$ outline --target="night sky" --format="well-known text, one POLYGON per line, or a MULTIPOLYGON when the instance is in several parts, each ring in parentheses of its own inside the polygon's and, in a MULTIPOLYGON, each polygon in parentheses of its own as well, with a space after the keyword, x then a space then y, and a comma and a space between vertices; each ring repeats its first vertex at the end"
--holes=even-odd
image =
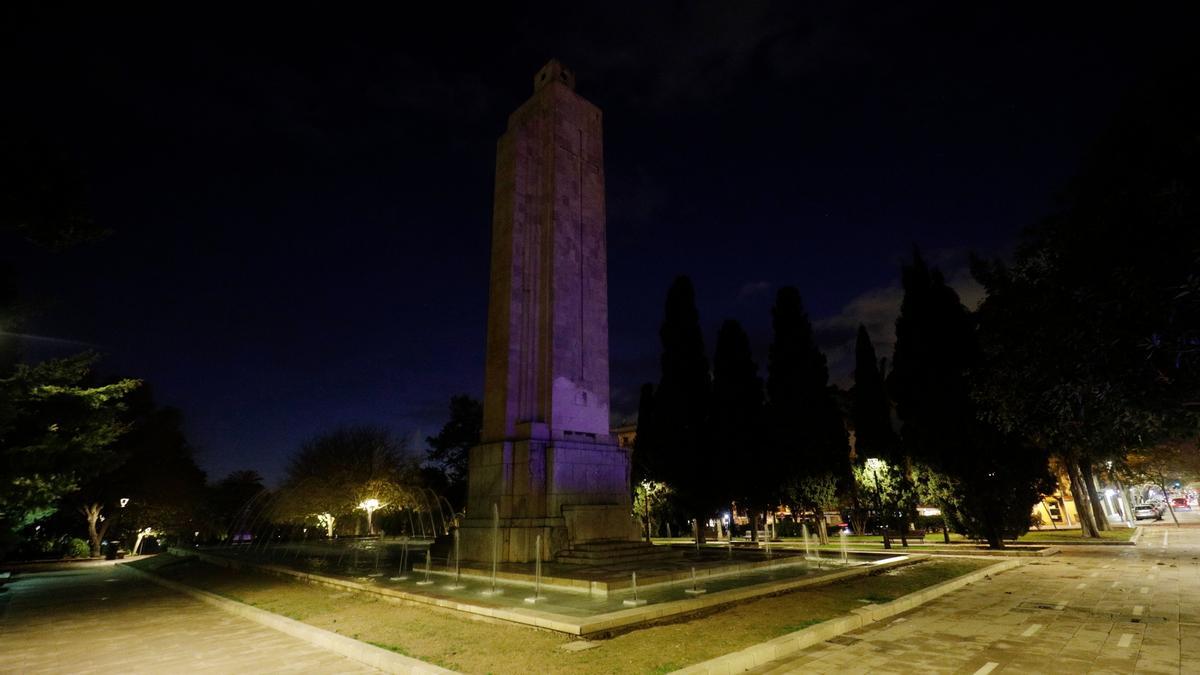
POLYGON ((1191 19, 1161 8, 1129 14, 1092 3, 1027 5, 1025 11, 977 9, 976 3, 720 3, 647 3, 474 8, 450 3, 442 15, 416 15, 403 3, 351 11, 336 3, 287 3, 268 9, 206 4, 124 13, 10 13, 5 98, 16 127, 61 147, 85 175, 93 214, 112 236, 57 254, 2 239, 0 253, 17 258, 24 294, 43 308, 23 339, 32 357, 65 354, 89 346, 105 355, 100 369, 149 381, 160 403, 182 408, 201 464, 213 479, 246 467, 278 480, 287 457, 306 437, 345 422, 382 424, 417 441, 440 428, 451 393, 481 394, 495 147, 509 112, 530 96, 533 74, 552 56, 577 72, 577 91, 604 110, 614 423, 635 411, 638 384, 658 379, 658 330, 666 288, 677 273, 692 276, 710 351, 722 319, 738 318, 752 335, 764 371, 771 300, 780 285, 797 285, 826 347, 835 381, 846 385, 854 330, 863 321, 887 356, 898 299, 898 264, 917 243, 972 303, 980 296, 965 270, 967 252, 1004 256, 1023 227, 1049 212, 1091 142, 1124 97, 1194 35, 1191 19))

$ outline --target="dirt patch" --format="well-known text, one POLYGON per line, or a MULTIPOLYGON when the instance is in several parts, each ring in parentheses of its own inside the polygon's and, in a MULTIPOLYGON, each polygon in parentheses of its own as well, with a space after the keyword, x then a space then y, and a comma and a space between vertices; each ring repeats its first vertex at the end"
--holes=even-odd
POLYGON ((597 643, 596 647, 575 652, 560 648, 573 638, 560 634, 424 605, 400 602, 364 593, 350 593, 246 570, 233 570, 164 554, 131 564, 169 578, 394 651, 466 673, 572 672, 576 673, 665 672, 740 649, 847 613, 867 601, 884 602, 994 563, 985 559, 936 559, 898 568, 873 576, 747 601, 710 614, 634 630, 597 643))

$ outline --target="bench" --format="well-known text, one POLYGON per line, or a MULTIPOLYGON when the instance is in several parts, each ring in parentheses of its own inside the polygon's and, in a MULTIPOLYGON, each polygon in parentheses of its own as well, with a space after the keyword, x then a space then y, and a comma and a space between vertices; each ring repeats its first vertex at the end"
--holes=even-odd
MULTIPOLYGON (((905 533, 904 536, 905 540, 910 541, 919 541, 923 543, 926 535, 927 531, 923 529, 914 529, 905 533)), ((890 540, 897 541, 901 541, 901 533, 897 530, 889 530, 891 529, 885 531, 887 536, 890 540)))

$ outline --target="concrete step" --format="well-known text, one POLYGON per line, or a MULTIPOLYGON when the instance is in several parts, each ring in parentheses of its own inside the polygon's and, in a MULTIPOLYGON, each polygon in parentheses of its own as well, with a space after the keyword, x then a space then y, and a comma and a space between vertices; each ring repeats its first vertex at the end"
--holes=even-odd
POLYGON ((682 552, 663 546, 655 546, 641 542, 623 542, 589 542, 585 544, 579 544, 556 555, 556 561, 560 563, 602 566, 671 559, 682 557, 682 552))

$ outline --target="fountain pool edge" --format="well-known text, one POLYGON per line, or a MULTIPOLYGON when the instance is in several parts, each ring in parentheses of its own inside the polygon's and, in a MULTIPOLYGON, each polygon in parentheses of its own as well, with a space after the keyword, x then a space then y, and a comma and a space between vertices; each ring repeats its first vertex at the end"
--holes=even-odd
POLYGON ((351 591, 373 594, 395 601, 423 604, 582 637, 595 636, 724 605, 812 586, 817 586, 874 573, 881 570, 912 564, 930 558, 920 554, 898 556, 817 576, 784 580, 731 589, 693 597, 607 612, 583 618, 533 609, 500 607, 468 603, 442 597, 408 592, 293 569, 277 565, 253 563, 197 551, 172 547, 167 552, 178 557, 193 557, 212 564, 234 569, 246 568, 273 575, 351 591))

